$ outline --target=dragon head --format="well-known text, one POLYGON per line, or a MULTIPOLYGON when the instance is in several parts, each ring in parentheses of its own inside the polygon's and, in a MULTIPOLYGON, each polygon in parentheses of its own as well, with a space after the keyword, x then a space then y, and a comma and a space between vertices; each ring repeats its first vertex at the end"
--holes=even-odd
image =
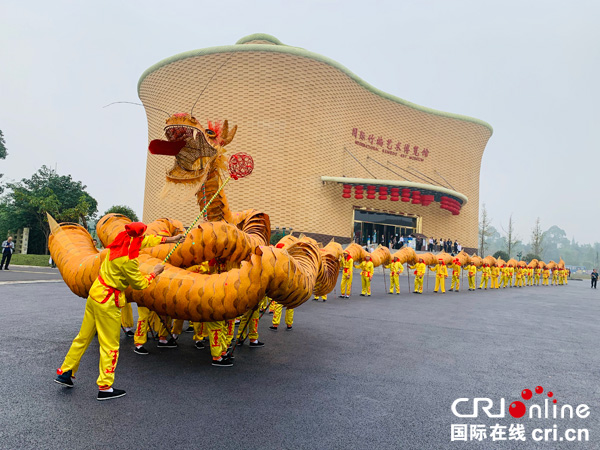
POLYGON ((168 118, 164 129, 166 140, 160 139, 151 141, 149 145, 150 154, 175 156, 175 166, 167 173, 167 180, 174 182, 192 182, 205 178, 210 171, 220 168, 223 164, 225 150, 224 147, 230 143, 234 137, 238 126, 234 126, 230 131, 227 119, 223 122, 217 121, 213 122, 209 121, 206 128, 202 127, 196 118, 187 113, 175 113, 168 118))

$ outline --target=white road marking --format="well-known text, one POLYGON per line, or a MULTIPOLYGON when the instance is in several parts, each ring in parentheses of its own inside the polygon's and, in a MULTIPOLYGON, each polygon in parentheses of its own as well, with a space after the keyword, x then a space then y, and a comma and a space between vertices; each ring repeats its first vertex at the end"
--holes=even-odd
POLYGON ((49 275, 57 274, 57 272, 43 271, 33 271, 21 270, 9 269, 8 272, 15 273, 28 273, 47 274, 51 274, 49 275))
POLYGON ((52 283, 63 282, 63 280, 61 279, 58 279, 54 280, 31 280, 11 281, 6 281, 0 282, 0 285, 18 284, 37 283, 52 283))

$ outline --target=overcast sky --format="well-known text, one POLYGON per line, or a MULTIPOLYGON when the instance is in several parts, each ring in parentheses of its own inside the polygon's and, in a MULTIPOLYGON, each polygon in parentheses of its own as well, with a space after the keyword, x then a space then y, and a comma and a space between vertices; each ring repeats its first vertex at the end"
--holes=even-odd
POLYGON ((12 181, 30 176, 44 163, 87 184, 89 193, 98 200, 100 214, 114 204, 126 204, 142 215, 147 139, 147 124, 143 108, 126 105, 101 108, 112 101, 138 101, 136 86, 142 72, 157 61, 181 52, 213 46, 234 44, 241 37, 258 32, 271 34, 290 45, 301 47, 334 59, 377 88, 420 105, 479 118, 491 124, 495 130, 484 153, 481 174, 480 202, 485 203, 497 229, 506 226, 511 213, 520 237, 527 242, 536 217, 540 217, 544 229, 556 224, 581 243, 600 241, 597 233, 600 216, 597 191, 600 154, 596 137, 600 124, 600 1, 467 0, 463 1, 210 1, 113 1, 94 2, 46 0, 0 3, 0 128, 4 133, 10 156, 0 163, 0 172, 12 181))

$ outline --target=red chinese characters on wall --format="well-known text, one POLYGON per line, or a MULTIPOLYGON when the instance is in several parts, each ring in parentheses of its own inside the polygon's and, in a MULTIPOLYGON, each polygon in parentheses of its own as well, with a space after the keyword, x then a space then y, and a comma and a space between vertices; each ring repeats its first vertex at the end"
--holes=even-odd
POLYGON ((421 162, 428 158, 431 151, 427 148, 422 148, 418 145, 413 144, 370 134, 356 127, 352 128, 352 135, 355 139, 355 145, 357 145, 377 152, 421 162))

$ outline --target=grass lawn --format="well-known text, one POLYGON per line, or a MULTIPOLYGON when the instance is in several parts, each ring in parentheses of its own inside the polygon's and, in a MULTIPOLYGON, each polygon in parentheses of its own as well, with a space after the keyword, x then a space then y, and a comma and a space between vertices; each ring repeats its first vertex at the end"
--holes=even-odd
POLYGON ((50 255, 20 254, 15 253, 12 256, 10 265, 25 265, 46 267, 50 267, 49 261, 50 255))

